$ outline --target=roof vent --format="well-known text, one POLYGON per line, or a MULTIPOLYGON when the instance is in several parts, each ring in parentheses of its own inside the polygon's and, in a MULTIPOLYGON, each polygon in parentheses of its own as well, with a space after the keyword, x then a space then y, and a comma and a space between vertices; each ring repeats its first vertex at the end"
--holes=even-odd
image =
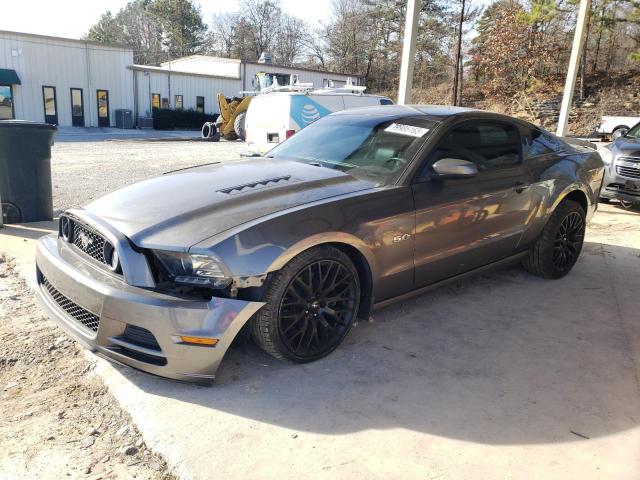
POLYGON ((266 51, 263 51, 260 56, 258 60, 258 63, 267 64, 272 64, 272 59, 270 53, 266 51))
POLYGON ((262 180, 260 181, 243 184, 218 190, 218 192, 226 194, 235 194, 242 193, 248 190, 252 190, 260 188, 264 188, 276 184, 289 181, 292 176, 288 175, 286 176, 276 177, 262 180))

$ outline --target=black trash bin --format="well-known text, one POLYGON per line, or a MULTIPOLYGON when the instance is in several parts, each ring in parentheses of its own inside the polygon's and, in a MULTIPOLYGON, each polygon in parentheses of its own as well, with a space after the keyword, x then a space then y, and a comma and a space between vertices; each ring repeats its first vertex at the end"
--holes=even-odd
POLYGON ((42 123, 16 120, 0 121, 0 198, 4 223, 16 223, 51 220, 53 215, 52 196, 51 169, 50 160, 54 134, 57 129, 54 125, 42 123))

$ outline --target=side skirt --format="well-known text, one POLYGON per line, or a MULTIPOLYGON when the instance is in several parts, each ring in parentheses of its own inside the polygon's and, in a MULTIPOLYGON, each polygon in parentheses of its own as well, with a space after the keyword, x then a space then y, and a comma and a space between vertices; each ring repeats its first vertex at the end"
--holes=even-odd
POLYGON ((376 311, 395 303, 415 297, 427 292, 455 282, 478 274, 497 269, 518 263, 524 257, 528 254, 528 251, 524 251, 493 263, 463 273, 408 292, 395 297, 378 302, 373 305, 373 310, 376 311))

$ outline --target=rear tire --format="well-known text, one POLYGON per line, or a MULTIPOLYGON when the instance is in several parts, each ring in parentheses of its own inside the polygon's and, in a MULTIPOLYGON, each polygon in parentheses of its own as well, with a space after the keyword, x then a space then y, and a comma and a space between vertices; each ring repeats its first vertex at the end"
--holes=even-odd
POLYGON ((551 216, 541 235, 523 262, 524 268, 534 274, 549 279, 558 279, 564 277, 573 267, 578 259, 583 245, 586 222, 585 212, 580 204, 571 200, 564 200, 558 206, 551 216))
POLYGON ((360 295, 360 286, 357 271, 347 255, 340 250, 330 246, 318 246, 301 253, 293 259, 270 279, 262 299, 266 304, 257 314, 252 321, 252 336, 256 342, 264 351, 281 360, 296 363, 307 363, 321 358, 327 355, 340 345, 350 330, 356 318, 360 295))
POLYGON ((245 127, 246 112, 242 112, 244 113, 241 113, 235 118, 234 123, 234 130, 238 137, 244 141, 246 136, 245 127))

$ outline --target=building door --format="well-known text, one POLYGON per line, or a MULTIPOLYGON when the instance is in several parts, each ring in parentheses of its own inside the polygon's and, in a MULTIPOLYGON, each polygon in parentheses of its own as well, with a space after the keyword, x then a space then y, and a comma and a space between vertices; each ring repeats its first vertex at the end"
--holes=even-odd
POLYGON ((52 86, 43 86, 43 97, 44 113, 45 123, 56 125, 58 124, 57 105, 56 92, 56 88, 52 86))
POLYGON ((9 120, 14 118, 13 98, 12 89, 12 85, 0 85, 0 120, 9 120))
POLYGON ((79 88, 71 88, 71 105, 72 121, 72 125, 78 127, 84 127, 85 125, 84 115, 83 96, 83 90, 79 88))
POLYGON ((110 127, 109 102, 109 94, 107 90, 97 90, 97 99, 98 121, 98 127, 110 127))

